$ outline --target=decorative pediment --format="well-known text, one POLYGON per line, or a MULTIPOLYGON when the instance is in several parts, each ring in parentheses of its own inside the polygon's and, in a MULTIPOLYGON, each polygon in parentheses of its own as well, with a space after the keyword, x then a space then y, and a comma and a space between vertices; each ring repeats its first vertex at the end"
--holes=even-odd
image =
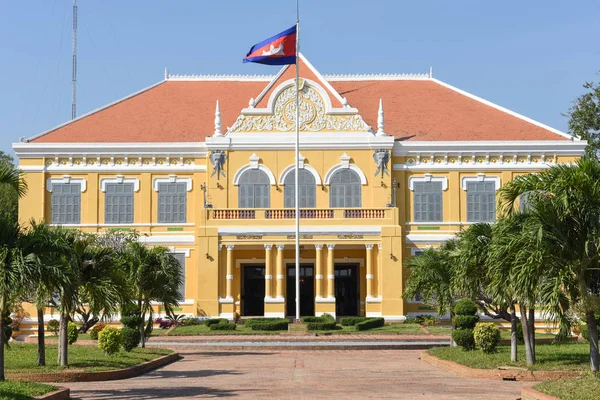
MULTIPOLYGON (((336 131, 367 132, 372 133, 372 129, 366 124, 356 109, 348 107, 340 108, 333 108, 326 91, 316 83, 300 77, 299 84, 299 112, 300 130, 309 132, 336 131)), ((265 108, 258 108, 250 107, 242 110, 242 114, 238 117, 233 126, 228 129, 228 133, 253 132, 290 132, 296 130, 296 94, 295 79, 284 82, 274 90, 265 108)))

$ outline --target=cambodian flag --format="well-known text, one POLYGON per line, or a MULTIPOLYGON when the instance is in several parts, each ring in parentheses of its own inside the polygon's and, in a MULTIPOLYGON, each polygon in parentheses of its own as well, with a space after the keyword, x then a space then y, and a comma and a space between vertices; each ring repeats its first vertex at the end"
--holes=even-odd
POLYGON ((296 64, 296 25, 286 30, 257 44, 253 46, 243 60, 244 63, 249 62, 271 65, 279 65, 296 64))

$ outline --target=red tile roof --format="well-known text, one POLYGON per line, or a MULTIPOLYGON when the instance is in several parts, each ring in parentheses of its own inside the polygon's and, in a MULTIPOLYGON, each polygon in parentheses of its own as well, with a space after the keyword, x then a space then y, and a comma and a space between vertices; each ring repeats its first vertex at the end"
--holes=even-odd
MULTIPOLYGON (((526 140, 568 140, 556 132, 455 90, 440 82, 432 79, 340 80, 332 78, 330 83, 358 112, 373 129, 377 130, 378 99, 383 98, 385 114, 385 131, 399 140, 423 141, 526 140)), ((215 100, 220 99, 223 130, 232 125, 240 113, 241 109, 247 107, 250 98, 255 98, 269 83, 264 81, 198 80, 180 81, 168 80, 130 97, 46 133, 32 140, 36 143, 49 142, 201 142, 214 133, 215 100)), ((311 80, 319 80, 309 69, 301 68, 301 75, 311 80)), ((294 69, 292 65, 280 79, 287 79, 294 69)), ((340 103, 332 98, 335 107, 340 103)))

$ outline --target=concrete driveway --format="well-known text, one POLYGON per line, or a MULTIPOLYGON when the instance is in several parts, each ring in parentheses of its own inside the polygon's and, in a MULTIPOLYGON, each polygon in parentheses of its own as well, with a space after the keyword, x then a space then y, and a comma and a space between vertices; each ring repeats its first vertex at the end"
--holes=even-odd
POLYGON ((184 399, 233 397, 243 399, 362 399, 366 398, 389 399, 516 399, 520 397, 521 382, 480 380, 461 378, 421 361, 417 350, 363 350, 209 351, 191 348, 177 349, 183 357, 182 360, 140 377, 117 381, 61 384, 71 388, 73 399, 184 399))

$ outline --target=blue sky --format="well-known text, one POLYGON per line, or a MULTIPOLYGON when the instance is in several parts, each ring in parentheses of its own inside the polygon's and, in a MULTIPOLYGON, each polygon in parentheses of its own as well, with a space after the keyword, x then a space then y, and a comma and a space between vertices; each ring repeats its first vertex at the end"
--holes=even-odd
MULTIPOLYGON (((425 2, 393 0, 301 0, 301 50, 321 73, 398 73, 425 72, 433 65, 434 77, 561 130, 567 130, 567 118, 561 115, 568 111, 571 101, 583 91, 584 81, 599 81, 600 59, 600 2, 596 0, 563 1, 559 0, 497 1, 471 0, 432 0, 425 2)), ((167 1, 79 0, 78 115, 87 112, 161 80, 166 65, 173 74, 236 74, 275 73, 278 68, 241 63, 241 59, 252 45, 295 24, 295 0, 187 0, 167 1)), ((11 151, 11 143, 48 129, 70 119, 71 0, 40 0, 14 1, 2 0, 0 17, 0 150, 11 151)))

